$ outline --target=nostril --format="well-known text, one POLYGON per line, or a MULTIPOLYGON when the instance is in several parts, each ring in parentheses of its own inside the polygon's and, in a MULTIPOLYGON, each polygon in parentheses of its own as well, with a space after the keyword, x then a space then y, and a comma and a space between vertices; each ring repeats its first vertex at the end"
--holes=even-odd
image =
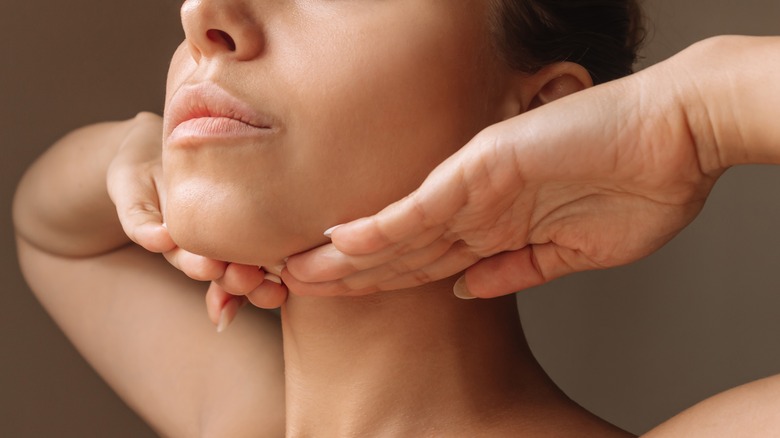
POLYGON ((206 32, 207 38, 211 41, 219 44, 223 44, 228 50, 232 52, 236 50, 236 45, 232 37, 227 33, 221 30, 215 29, 211 29, 206 32))

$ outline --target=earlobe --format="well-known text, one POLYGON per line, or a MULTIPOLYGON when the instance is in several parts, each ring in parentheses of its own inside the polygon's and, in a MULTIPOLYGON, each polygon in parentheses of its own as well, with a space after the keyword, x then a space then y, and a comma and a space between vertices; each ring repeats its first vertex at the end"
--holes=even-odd
POLYGON ((585 68, 578 64, 567 62, 561 62, 546 67, 534 74, 529 78, 530 90, 526 90, 528 96, 532 96, 526 107, 526 111, 533 109, 561 98, 593 86, 592 78, 585 68))

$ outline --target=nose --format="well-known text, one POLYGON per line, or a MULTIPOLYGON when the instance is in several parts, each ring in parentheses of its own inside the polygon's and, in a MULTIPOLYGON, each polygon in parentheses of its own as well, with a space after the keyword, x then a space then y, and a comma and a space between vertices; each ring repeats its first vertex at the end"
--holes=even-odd
POLYGON ((261 23, 256 18, 256 11, 251 10, 246 0, 186 0, 182 6, 181 11, 182 24, 192 57, 197 63, 203 58, 227 57, 239 61, 245 61, 253 59, 260 55, 264 49, 264 34, 261 23))

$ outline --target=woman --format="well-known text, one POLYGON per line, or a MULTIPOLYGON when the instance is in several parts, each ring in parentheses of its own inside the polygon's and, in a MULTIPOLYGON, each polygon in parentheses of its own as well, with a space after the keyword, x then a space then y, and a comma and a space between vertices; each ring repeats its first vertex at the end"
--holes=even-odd
POLYGON ((287 257, 326 242, 321 230, 373 212, 418 185, 428 173, 482 128, 588 87, 593 79, 606 80, 629 72, 635 47, 635 4, 624 2, 574 2, 542 11, 541 3, 468 1, 292 2, 188 0, 181 9, 186 40, 174 56, 169 77, 164 121, 145 113, 128 122, 94 125, 67 135, 29 170, 18 190, 14 208, 21 266, 34 292, 81 352, 128 403, 164 435, 189 436, 629 436, 571 402, 545 375, 525 345, 513 298, 464 302, 451 296, 455 277, 381 297, 347 298, 290 297, 282 310, 281 325, 273 314, 248 314, 219 336, 210 330, 199 305, 202 286, 181 277, 158 257, 128 243, 108 194, 106 175, 128 171, 124 164, 148 153, 162 131, 164 175, 156 179, 170 236, 183 251, 168 252, 174 265, 190 254, 236 263, 227 267, 206 261, 205 270, 242 271, 248 266, 278 266, 287 257), (584 38, 589 27, 600 31, 599 45, 584 38), (572 45, 546 26, 563 28, 572 45), (551 40, 561 51, 550 52, 551 40), (568 28, 577 21, 586 28, 568 28))

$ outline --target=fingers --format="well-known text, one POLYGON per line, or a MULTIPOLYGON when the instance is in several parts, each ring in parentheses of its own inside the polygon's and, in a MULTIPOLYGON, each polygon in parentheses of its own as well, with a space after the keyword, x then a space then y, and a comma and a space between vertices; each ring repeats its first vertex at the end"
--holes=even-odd
POLYGON ((180 248, 176 248, 163 254, 168 262, 191 278, 200 281, 210 281, 219 279, 223 277, 226 271, 228 263, 214 260, 188 252, 180 248))
POLYGON ((531 245, 519 250, 498 254, 480 261, 466 270, 465 279, 466 294, 480 298, 493 298, 509 294, 546 283, 569 274, 599 268, 599 266, 585 257, 581 252, 551 244, 531 245))
POLYGON ((331 238, 334 245, 341 251, 349 254, 358 255, 375 253, 408 239, 413 235, 425 231, 426 223, 432 222, 427 219, 427 214, 420 204, 418 196, 412 194, 402 200, 390 205, 374 216, 366 218, 362 218, 347 224, 339 226, 332 231, 331 238))
POLYGON ((446 240, 438 240, 427 247, 411 252, 378 267, 355 273, 339 279, 322 282, 307 282, 295 277, 289 269, 283 272, 284 282, 293 293, 300 295, 327 296, 352 296, 363 295, 381 290, 393 290, 413 287, 452 276, 474 263, 480 258, 471 252, 469 248, 461 242, 453 244, 446 240))
MULTIPOLYGON (((378 252, 364 255, 348 255, 340 251, 332 244, 324 245, 306 252, 289 258, 286 264, 287 268, 294 277, 308 283, 331 281, 343 278, 360 271, 366 271, 384 265, 399 266, 398 273, 406 273, 409 269, 403 269, 405 261, 415 266, 422 266, 419 262, 408 262, 408 258, 430 256, 430 252, 437 247, 445 250, 453 243, 448 237, 444 236, 445 228, 441 226, 437 226, 420 233, 405 241, 392 244, 378 252), (418 251, 427 247, 427 251, 418 251)), ((443 251, 434 257, 439 257, 443 251)))
POLYGON ((147 175, 141 176, 134 169, 114 167, 107 185, 109 194, 117 209, 117 214, 124 232, 131 240, 150 251, 159 253, 171 250, 175 245, 164 226, 159 204, 157 189, 151 176, 147 175))
MULTIPOLYGON (((287 289, 275 275, 268 274, 269 279, 264 280, 255 288, 240 296, 230 293, 215 281, 211 282, 206 294, 206 306, 209 319, 217 326, 217 332, 223 332, 230 325, 237 315, 240 308, 249 302, 257 307, 267 309, 274 309, 283 305, 288 295, 287 289)), ((241 275, 236 272, 230 275, 241 275)), ((236 271, 242 271, 242 268, 236 271)))
POLYGON ((265 280, 265 272, 256 266, 243 265, 234 263, 231 263, 226 266, 223 276, 215 280, 223 289, 234 295, 245 295, 257 288, 265 280))
POLYGON ((405 198, 390 205, 374 216, 360 219, 337 227, 332 231, 331 237, 334 245, 343 253, 354 255, 364 255, 378 252, 399 243, 413 241, 415 237, 438 227, 443 227, 454 214, 467 202, 468 194, 465 189, 459 161, 461 154, 455 154, 437 167, 416 191, 405 198))
POLYGON ((288 290, 286 286, 271 280, 266 280, 255 289, 246 295, 249 300, 254 306, 265 309, 275 309, 280 307, 286 302, 288 294, 288 290))
MULTIPOLYGON (((367 293, 374 290, 419 284, 426 278, 440 278, 455 271, 454 258, 446 257, 437 264, 425 267, 442 256, 453 242, 461 240, 463 231, 474 233, 473 215, 461 215, 462 211, 471 201, 482 199, 480 193, 469 189, 467 175, 484 169, 463 149, 436 167, 416 191, 371 217, 360 219, 328 230, 333 243, 290 258, 287 263, 289 278, 284 280, 297 294, 328 295, 367 293)), ((461 269, 465 267, 459 260, 456 265, 461 269)), ((472 142, 478 143, 484 141, 476 137, 472 142)), ((486 233, 479 233, 479 240, 486 233)), ((470 254, 468 260, 475 261, 470 254)))
POLYGON ((324 297, 343 296, 358 296, 376 292, 379 290, 375 285, 366 289, 354 290, 345 284, 343 279, 331 281, 315 283, 309 283, 301 281, 292 276, 285 269, 282 276, 283 281, 291 293, 302 296, 320 296, 324 297))
POLYGON ((377 286, 381 290, 391 290, 404 289, 413 287, 450 277, 461 272, 469 266, 473 265, 479 258, 479 256, 470 251, 466 246, 459 243, 454 246, 441 257, 435 261, 419 269, 381 283, 377 286))
POLYGON ((483 298, 492 298, 509 294, 547 282, 548 280, 534 261, 533 246, 529 246, 520 250, 499 254, 480 261, 466 270, 465 277, 465 285, 469 294, 474 297, 483 298))
POLYGON ((151 252, 162 253, 173 250, 176 246, 164 224, 157 222, 158 217, 147 217, 145 222, 141 223, 137 219, 134 224, 126 220, 121 224, 126 233, 131 232, 128 236, 136 243, 151 252))
POLYGON ((116 207, 118 217, 125 233, 131 240, 150 251, 159 253, 171 250, 176 246, 164 228, 160 205, 161 194, 157 182, 161 173, 161 149, 160 134, 162 127, 161 117, 148 113, 140 113, 136 117, 131 128, 108 169, 106 179, 109 196, 116 207))
POLYGON ((257 307, 267 309, 274 309, 280 307, 287 300, 287 288, 282 283, 280 278, 273 274, 267 273, 257 267, 230 263, 227 267, 224 276, 214 281, 223 289, 233 295, 244 295, 251 303, 257 307))
POLYGON ((361 271, 337 280, 315 283, 304 282, 294 277, 286 269, 284 279, 290 290, 299 295, 328 296, 358 296, 376 292, 410 288, 446 278, 465 270, 465 277, 461 284, 465 283, 465 292, 462 288, 457 294, 463 298, 494 298, 543 284, 569 274, 599 268, 598 264, 594 263, 577 250, 560 247, 554 244, 530 245, 520 250, 502 253, 482 260, 462 243, 458 242, 439 254, 434 245, 407 256, 402 260, 365 271, 361 271), (406 266, 402 270, 397 266, 406 266))
POLYGON ((211 282, 208 289, 205 297, 208 317, 214 325, 219 325, 221 318, 229 324, 237 312, 237 307, 235 313, 230 308, 228 312, 223 313, 231 313, 229 320, 222 318, 223 312, 228 302, 232 300, 240 301, 244 297, 236 297, 228 293, 215 282, 211 282))

